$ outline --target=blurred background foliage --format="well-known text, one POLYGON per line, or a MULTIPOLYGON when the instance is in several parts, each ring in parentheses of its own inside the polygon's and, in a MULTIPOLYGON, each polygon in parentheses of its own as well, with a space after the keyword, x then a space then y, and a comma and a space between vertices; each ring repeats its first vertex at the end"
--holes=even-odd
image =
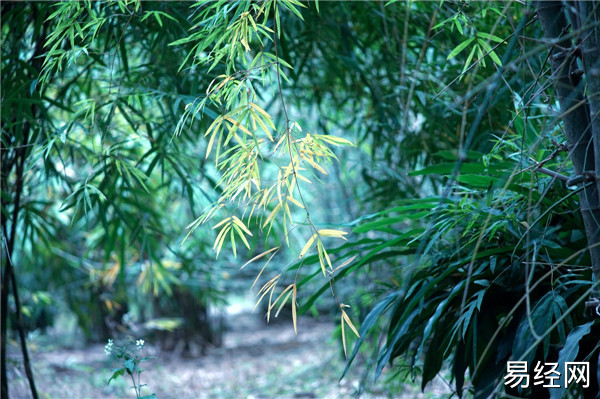
MULTIPOLYGON (((349 304, 361 337, 353 340, 348 365, 358 362, 377 377, 386 366, 399 379, 419 377, 423 388, 440 372, 451 370, 455 395, 533 397, 549 394, 537 386, 519 391, 503 387, 507 360, 552 362, 589 361, 594 377, 598 367, 598 323, 585 308, 593 280, 576 189, 540 171, 541 167, 571 177, 573 166, 566 151, 541 28, 532 7, 515 2, 311 2, 304 4, 282 1, 276 49, 273 41, 251 42, 252 51, 276 52, 287 80, 278 88, 276 70, 255 85, 258 102, 280 128, 288 117, 310 132, 347 138, 357 146, 332 149, 338 159, 318 181, 303 187, 305 204, 317 226, 351 231, 347 244, 325 241, 336 268, 329 281, 322 281, 317 253, 295 261, 306 240, 293 229, 289 246, 264 273, 282 268, 286 281, 298 281, 298 312, 340 318, 334 300, 349 304), (580 351, 560 353, 569 337, 580 351), (335 300, 328 294, 335 287, 335 300)), ((223 110, 212 105, 188 120, 189 126, 181 130, 180 119, 220 75, 233 73, 220 62, 212 69, 188 59, 200 56, 190 36, 198 30, 208 36, 215 23, 230 27, 251 2, 222 2, 209 20, 202 5, 179 2, 2 2, 2 193, 3 291, 7 290, 7 261, 12 263, 20 292, 23 325, 30 331, 59 324, 68 313, 87 340, 104 340, 120 331, 157 330, 166 350, 183 340, 186 350, 196 354, 207 345, 218 345, 223 326, 211 310, 252 285, 264 265, 257 263, 238 270, 247 260, 279 244, 288 234, 279 223, 270 237, 250 236, 249 250, 239 244, 237 257, 224 250, 216 260, 213 250, 216 231, 200 226, 182 246, 186 227, 223 194, 214 154, 207 158, 206 130, 223 110)), ((16 304, 6 296, 10 330, 16 326, 16 304)), ((274 11, 256 23, 275 29, 274 11)), ((260 230, 261 220, 246 224, 252 232, 260 230)))

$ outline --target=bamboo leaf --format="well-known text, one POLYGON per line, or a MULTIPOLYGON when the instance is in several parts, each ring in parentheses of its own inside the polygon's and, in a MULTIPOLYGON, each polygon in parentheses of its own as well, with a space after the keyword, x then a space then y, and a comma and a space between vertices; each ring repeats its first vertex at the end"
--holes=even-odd
POLYGON ((292 307, 292 314, 294 330, 296 335, 297 335, 297 311, 296 307, 297 299, 297 286, 295 282, 293 285, 292 307))
POLYGON ((349 233, 340 230, 328 229, 320 229, 322 230, 318 230, 319 237, 320 236, 330 237, 343 238, 341 239, 347 240, 344 236, 348 234, 349 233))
POLYGON ((342 340, 343 347, 344 351, 345 358, 347 358, 347 349, 345 333, 344 322, 345 320, 343 316, 344 315, 344 311, 342 309, 342 313, 340 321, 341 326, 342 340))
POLYGON ((316 234, 317 233, 313 234, 304 246, 300 253, 299 258, 300 259, 305 255, 312 245, 315 239, 318 235, 316 234))
POLYGON ((249 264, 257 260, 274 251, 279 250, 280 247, 278 246, 273 248, 272 248, 257 255, 245 263, 240 269, 242 269, 248 265, 249 264))
POLYGON ((242 229, 247 235, 252 236, 252 234, 249 229, 245 226, 241 220, 235 216, 232 217, 233 223, 234 223, 242 229))
POLYGON ((489 40, 500 43, 504 42, 505 40, 498 37, 497 36, 482 32, 481 32, 476 35, 486 40, 489 40))
POLYGON ((343 309, 342 310, 342 315, 348 325, 354 333, 355 334, 357 338, 361 338, 360 335, 357 330, 354 326, 352 322, 349 317, 343 309))
POLYGON ((301 203, 292 197, 288 195, 286 198, 287 198, 287 200, 291 202, 297 206, 303 209, 305 208, 301 203))
POLYGON ((460 44, 447 56, 447 60, 449 60, 453 58, 461 52, 475 40, 475 36, 466 40, 460 44))

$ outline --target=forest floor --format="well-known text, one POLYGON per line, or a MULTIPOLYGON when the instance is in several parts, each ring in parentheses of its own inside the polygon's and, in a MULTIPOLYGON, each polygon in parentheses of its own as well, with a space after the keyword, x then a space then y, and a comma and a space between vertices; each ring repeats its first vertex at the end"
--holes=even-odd
MULTIPOLYGON (((195 358, 185 358, 171 353, 157 352, 149 342, 144 351, 157 357, 142 364, 141 382, 149 386, 142 394, 155 393, 158 398, 209 398, 222 399, 309 398, 431 398, 448 397, 451 391, 441 378, 434 380, 423 395, 420 391, 417 383, 395 383, 362 389, 360 382, 363 378, 364 368, 360 366, 352 367, 346 377, 338 382, 345 365, 340 345, 331 335, 335 327, 331 322, 320 322, 310 318, 299 318, 298 323, 298 335, 295 335, 291 321, 267 324, 256 315, 244 314, 237 317, 225 334, 222 347, 208 349, 206 355, 195 358)), ((36 383, 41 398, 135 398, 130 382, 122 377, 107 384, 112 369, 118 366, 107 357, 102 344, 90 345, 80 349, 64 349, 38 343, 34 340, 30 349, 36 383)), ((8 353, 8 367, 11 398, 31 398, 17 347, 13 342, 8 353)), ((372 381, 372 371, 364 380, 372 381)))

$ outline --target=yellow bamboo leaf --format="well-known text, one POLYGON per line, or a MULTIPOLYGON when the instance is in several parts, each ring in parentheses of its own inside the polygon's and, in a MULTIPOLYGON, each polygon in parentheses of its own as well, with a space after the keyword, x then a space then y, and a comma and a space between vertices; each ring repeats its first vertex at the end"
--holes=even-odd
POLYGON ((248 180, 244 186, 245 187, 245 191, 244 198, 250 198, 251 194, 251 187, 252 185, 251 180, 248 180))
POLYGON ((213 79, 209 85, 206 91, 207 95, 211 94, 213 91, 217 91, 225 84, 230 80, 234 78, 233 77, 222 74, 213 79), (211 87, 215 81, 220 78, 225 78, 218 86, 211 90, 211 87))
POLYGON ((296 185, 297 179, 295 178, 290 178, 292 179, 288 179, 288 184, 287 182, 288 188, 288 194, 289 192, 291 197, 292 196, 295 188, 295 183, 296 185))
POLYGON ((220 209, 224 207, 224 205, 220 204, 219 206, 215 206, 210 209, 208 213, 203 217, 201 223, 205 223, 209 221, 220 209))
POLYGON ((262 274, 268 263, 268 260, 263 266, 258 274, 255 279, 251 287, 252 290, 253 288, 256 284, 262 274))
POLYGON ((297 320, 296 303, 297 291, 297 287, 295 283, 293 285, 292 308, 292 314, 294 329, 296 336, 297 334, 297 320))
POLYGON ((267 323, 271 322, 270 321, 270 316, 273 305, 272 298, 275 291, 275 285, 274 285, 269 296, 269 301, 267 311, 267 323))
POLYGON ((261 187, 260 186, 261 180, 258 173, 258 170, 255 170, 255 173, 253 174, 254 178, 250 179, 251 181, 255 186, 257 190, 257 191, 261 191, 261 187))
POLYGON ((246 51, 250 51, 250 47, 249 47, 247 42, 245 38, 244 40, 243 37, 240 41, 244 47, 246 51))
POLYGON ((265 283, 265 284, 261 289, 261 290, 258 295, 262 294, 256 303, 253 309, 253 311, 254 311, 264 298, 269 291, 275 288, 276 282, 275 278, 265 283))
POLYGON ((253 283, 251 287, 251 289, 255 286, 261 275, 266 267, 270 262, 273 259, 274 255, 278 252, 274 252, 269 258, 258 274, 253 283))
POLYGON ((331 270, 333 270, 333 269, 330 258, 329 257, 324 247, 322 248, 323 250, 323 254, 331 270))
POLYGON ((307 157, 303 156, 302 158, 314 168, 326 175, 327 175, 327 173, 321 166, 316 163, 309 157, 307 157))
MULTIPOLYGON (((276 152, 278 150, 279 146, 286 142, 287 138, 287 137, 284 133, 281 137, 281 138, 274 148, 273 152, 276 152)), ((283 145, 282 147, 282 152, 285 149, 283 145)))
POLYGON ((293 291, 289 291, 291 292, 288 292, 284 299, 282 301, 280 305, 275 314, 275 317, 278 317, 279 314, 285 304, 288 300, 291 295, 292 295, 293 291))
POLYGON ((298 201, 292 197, 291 196, 287 196, 287 200, 291 202, 297 206, 304 209, 305 207, 298 201))
MULTIPOLYGON (((249 105, 264 116, 266 119, 267 123, 272 124, 271 117, 268 113, 259 106, 257 104, 250 102, 249 105)), ((272 128, 275 129, 275 127, 276 126, 272 125, 272 128)))
POLYGON ((323 254, 324 248, 320 239, 318 239, 317 242, 317 246, 319 261, 320 267, 325 278, 326 276, 326 269, 325 262, 323 254))
POLYGON ((244 266, 240 267, 240 270, 247 266, 251 263, 257 260, 270 253, 279 249, 279 247, 275 247, 268 250, 269 251, 262 252, 254 257, 255 258, 250 259, 248 262, 244 263, 244 266))
POLYGON ((222 122, 223 116, 218 116, 209 127, 205 133, 204 136, 205 137, 212 134, 213 129, 215 132, 218 131, 222 122))
POLYGON ((360 338, 360 336, 357 330, 354 326, 352 322, 349 317, 343 309, 342 310, 342 316, 345 320, 348 325, 352 330, 356 336, 356 337, 360 338))
POLYGON ((278 177, 277 188, 277 198, 280 204, 282 201, 282 194, 281 190, 282 184, 283 183, 285 182, 282 182, 281 178, 278 177))
POLYGON ((344 318, 343 315, 344 313, 342 311, 341 322, 341 326, 342 340, 344 352, 345 357, 347 358, 347 357, 346 338, 345 337, 344 318))
POLYGON ((303 248, 300 253, 299 258, 300 259, 303 257, 310 248, 312 245, 314 241, 317 236, 316 232, 315 234, 312 235, 303 248))
POLYGON ((212 229, 215 229, 219 227, 227 222, 229 222, 231 219, 231 217, 229 217, 225 219, 218 223, 214 226, 213 225, 212 229))
POLYGON ((296 178, 304 181, 309 184, 312 184, 312 182, 308 179, 299 173, 297 172, 295 176, 296 176, 296 178))
POLYGON ((348 259, 336 268, 336 270, 345 266, 352 262, 357 256, 355 255, 348 259))
POLYGON ((340 230, 328 229, 322 229, 317 231, 320 236, 330 237, 343 238, 341 239, 348 240, 343 236, 348 234, 349 233, 340 230))
POLYGON ((243 223, 240 219, 235 216, 233 216, 233 223, 234 223, 238 226, 245 232, 250 236, 254 236, 252 234, 243 223))
MULTIPOLYGON (((238 121, 234 119, 227 115, 223 117, 237 128, 241 130, 245 133, 249 135, 249 136, 253 136, 253 134, 244 126, 238 121)), ((242 140, 238 138, 237 138, 235 139, 240 141, 242 140)))
POLYGON ((263 207, 266 207, 266 205, 269 201, 270 196, 269 195, 270 192, 272 191, 273 187, 270 188, 265 190, 264 189, 262 197, 259 202, 259 205, 263 207))
MULTIPOLYGON (((236 225, 234 224, 233 226, 238 235, 241 239, 247 248, 250 249, 249 243, 247 241, 244 234, 240 228, 236 225)), ((233 231, 232 232, 233 234, 233 231)))
POLYGON ((354 146, 354 144, 348 140, 337 136, 325 135, 320 135, 316 136, 323 140, 335 145, 345 145, 354 146))
POLYGON ((280 276, 280 275, 274 277, 266 283, 265 283, 257 295, 259 295, 263 292, 269 291, 268 290, 272 284, 276 283, 280 276))
POLYGON ((215 130, 215 134, 212 134, 209 140, 206 151, 205 158, 206 159, 208 158, 212 150, 213 145, 215 137, 216 137, 216 132, 215 130))
POLYGON ((276 215, 279 211, 281 207, 281 203, 280 203, 278 204, 277 204, 267 219, 263 225, 263 228, 267 226, 270 222, 276 215))
MULTIPOLYGON (((291 292, 290 290, 293 288, 293 284, 291 284, 283 290, 273 303, 271 307, 275 307, 275 306, 279 301, 282 297, 284 295, 289 291, 288 296, 292 293, 291 292)), ((279 311, 287 299, 287 296, 286 299, 280 305, 279 309, 276 313, 276 318, 279 312, 279 311)))
POLYGON ((228 226, 225 226, 220 232, 216 239, 215 244, 212 250, 216 250, 216 257, 218 258, 220 252, 225 239, 227 233, 230 229, 232 227, 228 226))
POLYGON ((285 168, 284 175, 285 173, 285 175, 286 180, 288 176, 293 174, 294 169, 294 165, 293 162, 290 162, 285 168))
POLYGON ((259 205, 255 198, 254 200, 253 203, 253 205, 249 214, 248 218, 251 219, 254 214, 256 207, 259 205))
POLYGON ((215 241, 213 248, 213 250, 216 250, 222 238, 226 233, 229 230, 230 226, 224 226, 219 232, 215 241))
MULTIPOLYGON (((251 112, 253 122, 254 122, 255 125, 257 121, 263 130, 268 137, 271 142, 275 141, 274 140, 269 130, 269 129, 264 123, 260 117, 253 112, 251 112)), ((256 130, 256 127, 253 128, 256 130)))

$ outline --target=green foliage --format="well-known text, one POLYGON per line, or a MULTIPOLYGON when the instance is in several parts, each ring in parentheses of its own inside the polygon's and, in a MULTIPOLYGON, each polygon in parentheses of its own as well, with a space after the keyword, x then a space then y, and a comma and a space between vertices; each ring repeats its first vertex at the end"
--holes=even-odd
MULTIPOLYGON (((390 282, 403 281, 402 286, 389 285, 390 293, 379 301, 364 319, 359 334, 363 337, 379 328, 377 321, 387 314, 388 325, 385 344, 379 351, 375 376, 395 357, 404 357, 409 361, 408 370, 420 370, 423 388, 439 373, 445 361, 451 361, 458 395, 464 390, 465 370, 469 370, 471 387, 478 397, 485 397, 503 388, 497 378, 503 374, 508 360, 547 361, 555 358, 567 334, 572 330, 561 358, 575 359, 577 352, 570 349, 584 334, 575 332, 585 320, 583 301, 591 292, 591 271, 584 266, 588 261, 581 219, 570 211, 575 205, 573 194, 549 177, 541 178, 519 167, 518 159, 510 162, 509 146, 499 142, 494 156, 483 163, 481 158, 461 164, 461 172, 470 171, 458 177, 452 197, 404 201, 396 207, 376 214, 353 229, 353 233, 381 236, 375 240, 360 240, 339 250, 343 257, 357 252, 363 255, 339 271, 336 280, 376 262, 397 260, 400 255, 406 259, 396 268, 390 282)), ((419 175, 432 173, 453 174, 454 164, 438 164, 415 173, 419 175)), ((354 359, 361 345, 360 339, 349 360, 354 359)), ((589 333, 591 322, 584 325, 589 333)))
POLYGON ((156 399, 156 394, 142 395, 141 391, 147 384, 141 384, 140 379, 143 371, 140 367, 141 363, 154 358, 152 357, 140 357, 135 353, 142 351, 145 344, 144 340, 139 339, 135 341, 131 339, 120 345, 115 348, 113 340, 109 339, 104 352, 109 356, 122 363, 122 367, 116 368, 112 370, 112 375, 108 381, 108 385, 113 380, 121 376, 126 378, 125 373, 131 379, 133 388, 138 399, 156 399))
MULTIPOLYGON (((599 349, 593 337, 598 327, 584 303, 597 287, 590 269, 589 240, 579 209, 590 185, 565 186, 578 169, 559 118, 548 63, 559 58, 546 56, 542 31, 528 6, 483 2, 372 2, 222 1, 147 3, 132 1, 2 4, 2 204, 3 238, 17 247, 13 259, 31 298, 46 290, 60 292, 89 336, 109 317, 122 318, 130 303, 141 320, 152 317, 151 302, 131 298, 166 297, 181 288, 203 304, 222 301, 231 286, 224 276, 240 255, 254 285, 261 281, 257 304, 265 300, 268 319, 290 303, 296 329, 296 313, 316 312, 323 293, 331 291, 340 326, 339 333, 345 352, 347 330, 358 337, 348 363, 358 359, 363 342, 385 340, 372 360, 377 378, 390 363, 401 377, 420 375, 423 389, 441 371, 451 369, 457 394, 538 396, 537 386, 517 392, 501 384, 507 361, 595 361, 599 349), (329 188, 336 186, 344 193, 334 196, 329 188), (362 317, 360 329, 351 320, 362 317)), ((141 371, 130 355, 112 377, 141 371)))
POLYGON ((205 150, 196 141, 197 136, 186 132, 175 143, 172 138, 181 113, 192 92, 209 83, 200 74, 177 78, 171 60, 182 58, 183 51, 167 46, 189 26, 182 13, 188 6, 181 4, 142 4, 138 2, 3 4, 3 31, 19 32, 3 41, 3 99, 2 128, 3 160, 3 193, 2 212, 10 223, 19 224, 18 255, 14 258, 25 281, 46 281, 59 300, 65 301, 78 318, 80 326, 90 338, 105 339, 110 333, 107 319, 120 323, 123 314, 130 310, 141 320, 153 316, 147 300, 137 304, 133 298, 171 294, 171 287, 188 278, 197 278, 206 299, 221 301, 223 296, 217 277, 202 261, 210 252, 210 237, 196 237, 191 247, 177 248, 182 239, 181 225, 196 215, 196 207, 204 207, 214 200, 214 177, 208 169, 198 168, 198 153, 205 150), (21 203, 16 204, 19 176, 15 172, 22 145, 26 152, 24 156, 21 203), (20 220, 11 220, 17 206, 20 220), (32 56, 29 47, 37 50, 32 56))

